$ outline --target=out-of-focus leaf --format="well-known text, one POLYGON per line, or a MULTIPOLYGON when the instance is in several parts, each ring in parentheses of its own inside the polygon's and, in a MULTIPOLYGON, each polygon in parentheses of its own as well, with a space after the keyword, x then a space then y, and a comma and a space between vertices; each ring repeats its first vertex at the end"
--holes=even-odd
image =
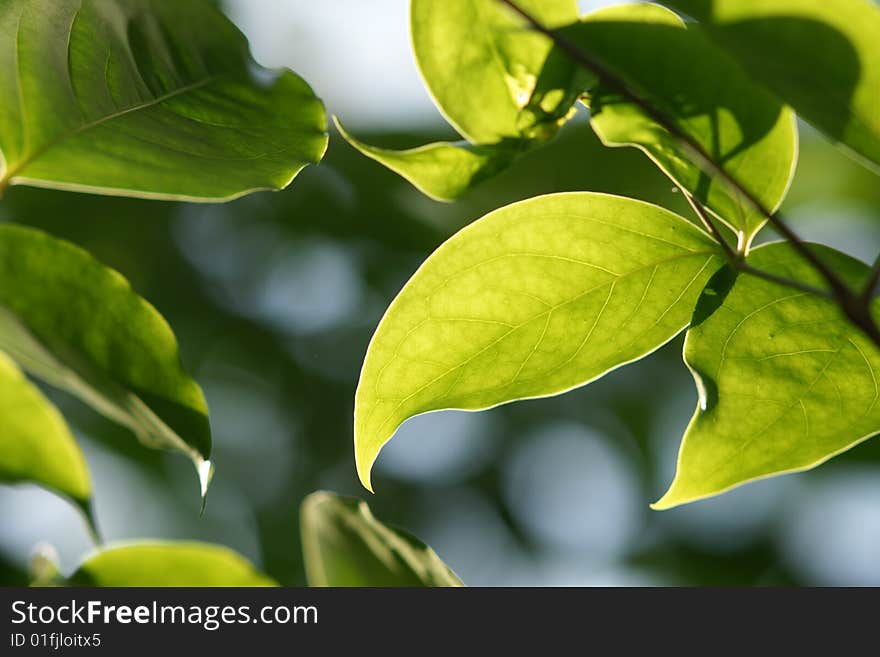
POLYGON ((176 338, 165 320, 149 303, 135 293, 120 274, 102 265, 80 248, 34 229, 0 224, 0 348, 27 371, 50 384, 70 392, 106 416, 130 428, 146 445, 176 449, 190 456, 203 474, 210 468, 211 437, 207 408, 201 389, 182 369, 176 338))
MULTIPOLYGON (((653 507, 663 509, 720 493, 744 483, 767 476, 811 469, 880 431, 880 354, 875 346, 845 319, 833 302, 743 274, 734 279, 725 268, 711 281, 699 302, 685 342, 685 360, 692 371, 699 394, 699 405, 682 441, 675 478, 668 492, 653 507)), ((748 259, 754 267, 819 287, 823 281, 788 244, 776 243, 755 249, 748 259)), ((820 256, 852 285, 864 284, 868 266, 827 247, 813 246, 820 256)))
POLYGON ((433 550, 417 539, 401 531, 389 528, 374 517, 365 502, 352 498, 345 498, 324 491, 311 494, 304 500, 301 510, 301 532, 307 577, 311 586, 374 587, 402 586, 415 587, 458 587, 463 585, 458 577, 444 564, 433 550))
MULTIPOLYGON (((565 57, 551 56, 552 45, 549 39, 531 30, 509 9, 496 0, 413 0, 411 4, 411 31, 416 60, 426 84, 440 110, 461 135, 474 144, 493 144, 513 138, 547 138, 553 135, 570 110, 577 97, 580 73, 565 57)), ((547 25, 556 27, 577 21, 578 13, 576 0, 522 0, 520 4, 547 25)))
MULTIPOLYGON (((680 130, 694 140, 708 156, 772 212, 780 206, 793 176, 797 155, 797 132, 793 113, 758 84, 751 81, 738 65, 697 30, 687 28, 674 13, 656 5, 640 4, 613 7, 590 14, 581 23, 563 30, 563 35, 606 67, 680 130)), ((718 215, 745 240, 749 240, 767 220, 721 177, 703 171, 694 160, 694 154, 639 106, 601 84, 589 95, 593 127, 604 143, 611 146, 634 145, 644 151, 669 176, 718 215)))
POLYGON ((355 452, 359 475, 364 486, 370 489, 370 471, 379 451, 404 420, 427 411, 446 409, 483 409, 514 400, 555 395, 586 383, 615 368, 649 354, 681 331, 688 323, 701 289, 721 263, 717 243, 693 225, 669 211, 632 199, 592 193, 565 193, 534 198, 498 209, 457 233, 429 257, 390 305, 369 346, 358 387, 355 408, 355 452))
POLYGON ((346 141, 360 152, 397 173, 426 195, 438 201, 453 201, 477 184, 491 177, 509 166, 523 148, 516 142, 491 145, 473 145, 468 142, 439 142, 405 150, 396 150, 374 147, 357 140, 336 120, 336 126, 346 141))
POLYGON ((763 82, 767 88, 795 109, 799 115, 830 137, 872 162, 875 170, 880 166, 880 23, 880 7, 872 0, 670 0, 663 0, 666 4, 699 20, 699 26, 710 38, 729 52, 755 80, 763 82))
POLYGON ((319 161, 326 147, 326 119, 323 106, 303 80, 290 71, 274 73, 258 67, 249 57, 246 39, 214 6, 202 0, 100 0, 4 0, 0 5, 0 94, 4 105, 0 117, 0 188, 13 183, 132 196, 216 200, 228 199, 258 189, 283 189, 305 165, 319 161))
POLYGON ((157 542, 105 548, 87 558, 69 578, 68 583, 73 586, 104 587, 269 587, 278 585, 272 579, 261 573, 248 561, 236 552, 221 546, 195 542, 157 542))
POLYGON ((91 482, 85 459, 59 412, 23 374, 15 364, 4 353, 0 351, 0 481, 11 483, 25 482, 37 484, 71 499, 88 515, 91 492, 91 482))

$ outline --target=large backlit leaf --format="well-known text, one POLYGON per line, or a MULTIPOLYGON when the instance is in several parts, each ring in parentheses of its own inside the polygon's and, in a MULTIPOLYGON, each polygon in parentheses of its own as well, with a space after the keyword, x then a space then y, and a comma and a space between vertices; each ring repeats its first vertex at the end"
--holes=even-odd
POLYGON ((466 141, 434 143, 406 150, 396 150, 380 148, 363 143, 344 130, 337 120, 336 125, 343 137, 361 153, 382 164, 407 180, 423 193, 438 201, 450 201, 456 199, 475 185, 491 177, 511 164, 523 148, 517 142, 488 145, 473 145, 466 141))
POLYGON ((734 56, 751 76, 792 106, 805 119, 832 138, 873 162, 876 168, 880 163, 880 21, 880 6, 873 0, 666 0, 667 4, 699 20, 699 24, 708 36, 734 56))
MULTIPOLYGON (((880 431, 880 387, 880 351, 844 318, 833 302, 743 274, 734 281, 726 269, 715 277, 700 300, 685 342, 685 360, 693 372, 699 393, 699 405, 681 444, 676 476, 668 492, 654 507, 663 509, 719 493, 746 482, 772 475, 810 469, 880 431)), ((748 260, 755 267, 810 284, 821 285, 821 280, 788 245, 779 243, 757 248, 748 260)), ((859 284, 868 272, 867 266, 827 247, 814 247, 824 260, 852 284, 859 284)))
POLYGON ((290 71, 274 73, 258 68, 250 58, 245 38, 215 7, 203 0, 4 0, 0 5, 0 96, 4 100, 0 120, 0 189, 8 184, 23 184, 126 195, 214 200, 229 198, 258 189, 285 187, 303 166, 320 160, 326 146, 324 108, 305 82, 290 71))
POLYGON ((104 587, 260 587, 277 586, 276 582, 260 572, 246 559, 230 549, 216 545, 193 542, 169 542, 138 544, 102 549, 86 559, 70 577, 68 583, 73 586, 104 587))
POLYGON ((35 483, 69 498, 87 513, 91 494, 91 484, 87 465, 81 452, 59 412, 23 374, 15 364, 4 353, 0 351, 0 481, 8 483, 35 483))
POLYGON ((206 405, 200 388, 182 369, 176 340, 166 321, 150 304, 136 294, 122 276, 97 262, 86 251, 34 229, 0 224, 0 348, 33 375, 76 396, 106 416, 130 428, 146 445, 177 449, 189 455, 204 474, 209 467, 204 460, 210 457, 211 437, 206 405))
MULTIPOLYGON (((440 110, 453 126, 472 143, 491 144, 514 138, 551 136, 572 105, 578 90, 572 87, 577 77, 576 67, 563 57, 555 57, 548 61, 552 46, 549 39, 527 28, 523 21, 497 0, 413 0, 411 4, 411 29, 414 52, 424 80, 440 110)), ((577 21, 578 13, 576 0, 521 0, 520 4, 549 26, 557 27, 577 21)))
POLYGON ((418 414, 439 409, 483 409, 518 399, 554 395, 588 382, 614 368, 644 356, 672 338, 687 325, 700 290, 721 262, 716 244, 696 227, 674 214, 647 203, 603 194, 568 193, 539 197, 501 208, 460 231, 429 257, 389 307, 370 344, 357 390, 355 414, 355 450, 360 481, 370 489, 370 469, 379 451, 403 421, 418 414))
MULTIPOLYGON (((563 31, 566 37, 616 75, 674 125, 700 145, 701 149, 772 212, 779 207, 793 176, 797 153, 797 134, 793 113, 744 73, 737 64, 698 31, 686 27, 675 14, 657 5, 639 4, 614 7, 591 14, 584 21, 563 31)), ((635 145, 644 151, 669 175, 748 240, 766 219, 720 176, 712 176, 698 166, 692 152, 637 105, 602 85, 591 93, 592 126, 606 145, 635 145)))
POLYGON ((306 571, 310 586, 377 587, 399 586, 420 587, 457 587, 463 585, 458 577, 444 564, 433 550, 417 539, 401 531, 389 528, 374 517, 366 503, 356 499, 340 497, 328 492, 317 492, 304 499, 301 510, 301 530, 306 571))

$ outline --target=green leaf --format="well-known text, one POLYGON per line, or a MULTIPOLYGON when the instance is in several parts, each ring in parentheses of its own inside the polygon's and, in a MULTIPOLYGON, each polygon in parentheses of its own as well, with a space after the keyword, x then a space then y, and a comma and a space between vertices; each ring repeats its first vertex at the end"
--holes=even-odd
POLYGON ((699 20, 699 25, 709 37, 735 57, 748 73, 796 110, 800 116, 833 139, 871 161, 875 170, 880 163, 880 17, 879 5, 869 0, 666 0, 667 4, 699 20))
POLYGON ((301 510, 301 530, 306 571, 310 586, 371 587, 458 587, 463 585, 457 576, 444 564, 433 550, 417 539, 401 531, 389 528, 374 517, 365 502, 352 498, 345 498, 324 491, 311 494, 304 500, 301 510))
POLYGON ((274 73, 260 68, 250 59, 246 38, 214 7, 203 0, 104 0, 95 3, 76 0, 5 0, 0 7, 0 96, 5 100, 0 118, 0 189, 11 183, 120 195, 201 200, 224 200, 258 189, 283 189, 305 165, 319 161, 326 147, 324 107, 304 81, 290 71, 274 73))
POLYGON ((205 477, 210 467, 211 436, 206 404, 200 388, 182 369, 176 340, 166 321, 150 304, 136 294, 120 274, 102 265, 80 248, 34 229, 0 224, 0 348, 33 375, 80 398, 101 413, 131 429, 147 445, 178 450, 189 455, 205 477))
MULTIPOLYGON (((735 62, 694 29, 688 29, 674 13, 655 5, 639 4, 613 7, 591 14, 579 24, 563 30, 563 35, 621 79, 629 88, 700 146, 705 153, 772 212, 780 206, 793 176, 797 155, 797 132, 793 113, 742 72, 735 62)), ((602 84, 591 92, 589 102, 594 130, 607 146, 633 145, 644 151, 667 175, 691 193, 747 241, 760 229, 766 219, 722 178, 706 174, 694 161, 694 153, 637 105, 602 84)))
MULTIPOLYGON (((568 114, 577 97, 580 76, 575 67, 564 57, 550 57, 552 45, 549 39, 527 28, 523 21, 497 0, 413 0, 411 4, 411 29, 414 52, 423 78, 436 103, 449 122, 469 141, 476 144, 492 144, 514 138, 528 137, 549 138, 568 114)), ((549 26, 556 27, 577 21, 578 13, 576 0, 521 0, 519 4, 549 26)))
POLYGON ((106 548, 87 558, 69 578, 68 584, 72 586, 103 587, 266 587, 277 586, 276 582, 258 571, 249 561, 230 549, 216 545, 194 542, 157 542, 106 548))
POLYGON ((337 129, 347 142, 361 153, 397 173, 430 198, 440 201, 453 201, 476 185, 493 176, 510 165, 523 149, 518 142, 490 145, 473 145, 465 141, 457 142, 439 142, 405 150, 396 150, 374 147, 360 141, 345 130, 339 121, 334 118, 337 129))
POLYGON ((370 471, 379 451, 403 421, 421 413, 443 409, 483 409, 519 399, 555 395, 586 383, 619 366, 645 356, 679 333, 688 323, 699 292, 721 262, 717 244, 689 222, 657 206, 625 198, 593 193, 567 193, 538 197, 496 210, 457 233, 425 261, 387 310, 369 346, 356 395, 355 416, 355 450, 359 477, 370 490, 370 471))
MULTIPOLYGON (((701 298, 685 343, 685 360, 694 375, 700 402, 682 441, 675 478, 668 492, 653 507, 660 510, 715 495, 747 482, 774 475, 811 469, 880 431, 880 408, 879 404, 880 355, 875 346, 845 319, 833 302, 745 274, 735 278, 725 269, 714 278, 701 298)), ((754 267, 819 287, 823 280, 785 243, 776 243, 755 249, 747 260, 754 267)), ((819 256, 852 285, 863 284, 869 267, 828 247, 812 246, 819 256)))
POLYGON ((91 481, 85 460, 60 413, 22 373, 13 362, 0 350, 0 481, 11 483, 27 482, 37 484, 69 498, 88 515, 91 496, 91 481))

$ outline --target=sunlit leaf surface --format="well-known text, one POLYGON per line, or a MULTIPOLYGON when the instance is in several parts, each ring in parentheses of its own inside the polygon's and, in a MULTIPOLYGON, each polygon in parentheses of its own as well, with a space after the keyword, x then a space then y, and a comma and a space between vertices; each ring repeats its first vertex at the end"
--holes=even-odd
POLYGON ((85 459, 59 412, 24 375, 4 353, 0 350, 0 481, 8 483, 35 483, 69 498, 82 508, 87 511, 91 494, 91 482, 85 459))
POLYGON ((379 451, 403 421, 417 414, 440 409, 483 409, 518 399, 554 395, 586 383, 614 368, 644 356, 671 339, 687 325, 701 288, 721 263, 715 242, 690 223, 659 207, 626 198, 590 193, 568 193, 539 197, 500 208, 460 231, 429 257, 389 307, 370 344, 357 389, 355 414, 355 449, 360 479, 369 489, 371 467, 379 451))
MULTIPOLYGON (((663 509, 719 493, 746 482, 772 475, 812 468, 880 431, 880 353, 870 340, 848 322, 832 302, 751 276, 741 275, 734 281, 727 270, 720 272, 702 295, 685 343, 685 360, 693 373, 699 393, 699 405, 683 439, 675 478, 667 494, 653 506, 663 509)), ((755 267, 817 286, 822 280, 787 244, 777 243, 756 249, 748 260, 755 267)), ((829 248, 816 246, 820 256, 854 286, 865 278, 868 268, 863 264, 829 248)))
POLYGON ((276 582, 259 572, 251 563, 235 552, 222 546, 192 542, 170 542, 166 543, 146 543, 104 548, 87 558, 70 577, 68 583, 73 586, 106 587, 262 587, 277 586, 276 582))

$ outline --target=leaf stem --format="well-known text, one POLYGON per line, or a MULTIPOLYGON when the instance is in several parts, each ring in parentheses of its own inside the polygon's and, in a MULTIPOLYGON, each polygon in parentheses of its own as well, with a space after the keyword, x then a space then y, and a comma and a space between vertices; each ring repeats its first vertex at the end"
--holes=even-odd
POLYGON ((736 251, 728 243, 721 232, 712 220, 705 208, 685 190, 681 190, 693 210, 703 224, 721 245, 730 263, 737 271, 747 274, 781 285, 802 291, 812 295, 828 299, 834 298, 828 291, 756 268, 746 262, 744 253, 736 251))
MULTIPOLYGON (((645 114, 675 137, 686 152, 705 173, 716 176, 722 180, 768 221, 773 228, 816 270, 829 286, 830 294, 848 319, 880 347, 880 331, 870 311, 870 305, 865 299, 864 294, 855 292, 831 269, 809 247, 790 227, 780 212, 772 212, 733 176, 713 160, 698 142, 680 128, 676 123, 630 88, 628 84, 603 64, 556 31, 545 26, 512 0, 498 0, 526 21, 531 28, 547 37, 577 64, 597 76, 600 81, 640 108, 645 114)), ((874 267, 877 272, 876 278, 880 281, 880 267, 874 267)), ((870 282, 874 288, 877 283, 872 275, 870 282)))
POLYGON ((708 215, 703 206, 697 202, 685 188, 679 187, 684 197, 702 224, 722 247, 729 260, 733 263, 742 259, 742 255, 733 249, 727 241, 721 232, 708 215))
POLYGON ((879 253, 874 262, 868 279, 862 292, 861 297, 864 303, 869 304, 873 297, 880 282, 880 255, 879 253))

